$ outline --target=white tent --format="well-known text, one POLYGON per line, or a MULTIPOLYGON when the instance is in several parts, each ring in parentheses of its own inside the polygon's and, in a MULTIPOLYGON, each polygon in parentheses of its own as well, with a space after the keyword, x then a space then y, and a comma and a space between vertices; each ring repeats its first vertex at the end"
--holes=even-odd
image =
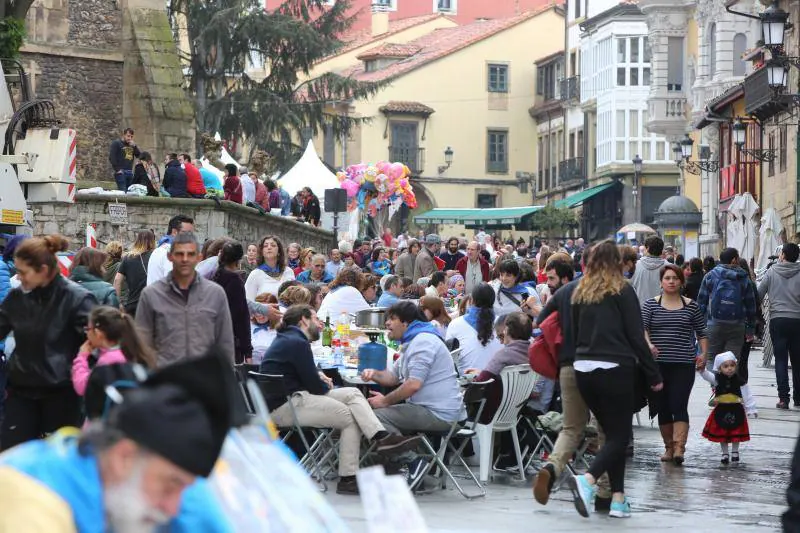
POLYGON ((744 234, 744 230, 742 222, 742 196, 737 194, 731 202, 727 210, 726 241, 727 246, 734 248, 740 251, 743 247, 745 238, 744 234))
POLYGON ((324 165, 317 154, 312 141, 310 139, 307 147, 299 161, 288 171, 278 178, 278 182, 284 190, 293 196, 304 187, 309 187, 319 199, 322 206, 326 189, 339 188, 339 181, 335 174, 324 165))
MULTIPOLYGON (((239 169, 242 167, 230 154, 224 146, 221 149, 220 160, 224 165, 231 164, 235 165, 239 169)), ((221 141, 221 137, 219 133, 215 133, 215 141, 221 141)))
POLYGON ((756 266, 757 269, 764 269, 768 265, 770 256, 773 255, 777 247, 781 245, 780 236, 784 228, 781 223, 780 218, 774 208, 768 208, 764 213, 761 219, 760 238, 760 246, 756 266))
POLYGON ((207 158, 203 157, 200 160, 204 168, 210 171, 216 176, 221 179, 223 179, 225 174, 224 172, 213 166, 207 158))
POLYGON ((749 262, 755 257, 756 251, 756 237, 757 237, 754 218, 759 209, 758 205, 755 201, 751 194, 746 192, 742 196, 742 200, 740 206, 742 222, 743 244, 739 250, 741 259, 742 258, 749 262))

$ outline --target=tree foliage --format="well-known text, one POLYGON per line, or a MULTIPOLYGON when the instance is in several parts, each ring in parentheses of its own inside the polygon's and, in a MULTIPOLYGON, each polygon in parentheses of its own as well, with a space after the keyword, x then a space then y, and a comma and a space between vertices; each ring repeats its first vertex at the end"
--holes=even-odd
POLYGON ((304 132, 314 135, 326 129, 336 137, 347 136, 355 126, 364 120, 336 111, 334 106, 374 95, 382 85, 361 82, 331 72, 310 79, 310 71, 317 62, 337 50, 342 44, 338 39, 351 25, 350 0, 340 0, 330 7, 324 0, 286 0, 274 11, 264 11, 263 0, 170 0, 170 22, 178 40, 183 30, 188 38, 188 86, 196 104, 198 131, 218 133, 226 139, 244 138, 252 148, 265 150, 276 167, 285 168, 296 159, 302 148, 296 142, 304 132), (256 80, 248 74, 254 61, 265 64, 266 77, 256 80))
POLYGON ((573 211, 569 209, 562 208, 558 208, 551 204, 547 204, 543 209, 535 212, 531 217, 530 222, 530 229, 541 233, 550 238, 562 236, 569 230, 577 226, 577 220, 573 211))
POLYGON ((17 58, 20 49, 23 44, 26 33, 25 30, 25 21, 28 11, 35 0, 0 0, 0 58, 17 58))

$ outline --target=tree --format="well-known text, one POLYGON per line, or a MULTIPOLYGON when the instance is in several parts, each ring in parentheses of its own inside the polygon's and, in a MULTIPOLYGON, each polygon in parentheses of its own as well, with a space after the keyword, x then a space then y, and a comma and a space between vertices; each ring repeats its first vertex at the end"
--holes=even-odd
POLYGON ((530 229, 544 234, 549 238, 559 237, 564 235, 568 230, 577 226, 577 221, 573 211, 569 209, 558 208, 551 204, 549 204, 537 211, 531 216, 530 223, 530 229))
POLYGON ((195 101, 198 131, 213 134, 217 131, 225 139, 245 138, 253 149, 262 149, 268 153, 274 166, 282 170, 298 158, 302 148, 295 140, 326 130, 338 138, 348 135, 354 127, 368 119, 352 117, 338 110, 350 101, 373 96, 383 85, 376 83, 364 83, 331 72, 310 79, 310 72, 315 63, 337 50, 342 44, 338 37, 348 29, 353 18, 348 16, 351 0, 338 0, 332 7, 323 0, 286 0, 274 11, 264 11, 263 0, 171 0, 169 7, 171 26, 180 43, 182 33, 188 39, 189 49, 184 58, 188 63, 188 89, 195 101), (265 64, 266 77, 260 80, 250 77, 247 72, 255 61, 265 64))
POLYGON ((23 43, 25 35, 25 20, 28 11, 35 0, 0 0, 0 58, 16 58, 23 43))

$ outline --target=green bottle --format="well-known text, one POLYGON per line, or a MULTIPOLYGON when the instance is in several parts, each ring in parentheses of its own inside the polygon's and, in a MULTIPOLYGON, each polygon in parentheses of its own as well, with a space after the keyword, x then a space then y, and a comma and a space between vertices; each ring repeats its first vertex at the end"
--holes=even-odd
POLYGON ((333 334, 332 329, 330 323, 330 316, 326 317, 324 329, 323 329, 321 338, 322 346, 326 347, 330 347, 332 344, 332 340, 333 334))

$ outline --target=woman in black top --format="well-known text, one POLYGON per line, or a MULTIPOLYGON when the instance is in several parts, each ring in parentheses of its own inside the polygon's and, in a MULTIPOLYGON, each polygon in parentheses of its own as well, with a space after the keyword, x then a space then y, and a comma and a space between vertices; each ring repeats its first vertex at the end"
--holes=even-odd
POLYGON ((135 317, 140 295, 147 282, 147 268, 151 254, 155 247, 155 234, 150 230, 143 230, 138 233, 135 241, 130 251, 123 259, 115 276, 113 284, 115 288, 126 313, 135 317), (123 301, 122 294, 123 283, 127 285, 127 297, 123 301))
POLYGON ((686 277, 684 286, 683 287, 683 295, 696 302, 704 276, 703 261, 698 258, 694 258, 689 261, 689 273, 686 277))
POLYGON ((661 376, 644 337, 639 302, 633 289, 623 276, 621 255, 615 243, 609 239, 592 248, 585 263, 584 274, 572 295, 572 319, 575 344, 575 372, 577 385, 581 395, 605 432, 606 440, 586 474, 571 479, 572 488, 577 495, 574 503, 579 513, 587 518, 593 509, 597 479, 604 473, 608 474, 612 492, 610 516, 623 518, 630 516, 630 506, 624 494, 626 450, 631 435, 634 406, 635 375, 639 367, 651 389, 658 392, 663 386, 661 376))
POLYGON ((642 319, 650 349, 657 360, 664 382, 664 386, 658 411, 659 426, 666 451, 661 457, 661 461, 682 465, 689 428, 688 402, 694 382, 697 356, 696 339, 700 343, 702 360, 705 361, 707 350, 706 326, 705 319, 699 307, 695 302, 680 294, 684 278, 682 270, 677 266, 668 264, 661 268, 660 275, 662 294, 646 301, 642 306, 642 319))
POLYGON ((244 254, 243 246, 235 241, 227 241, 219 253, 219 267, 214 276, 213 280, 225 290, 232 320, 235 346, 235 361, 237 365, 244 362, 251 363, 252 351, 250 320, 250 315, 247 303, 244 282, 239 274, 239 264, 244 254))

